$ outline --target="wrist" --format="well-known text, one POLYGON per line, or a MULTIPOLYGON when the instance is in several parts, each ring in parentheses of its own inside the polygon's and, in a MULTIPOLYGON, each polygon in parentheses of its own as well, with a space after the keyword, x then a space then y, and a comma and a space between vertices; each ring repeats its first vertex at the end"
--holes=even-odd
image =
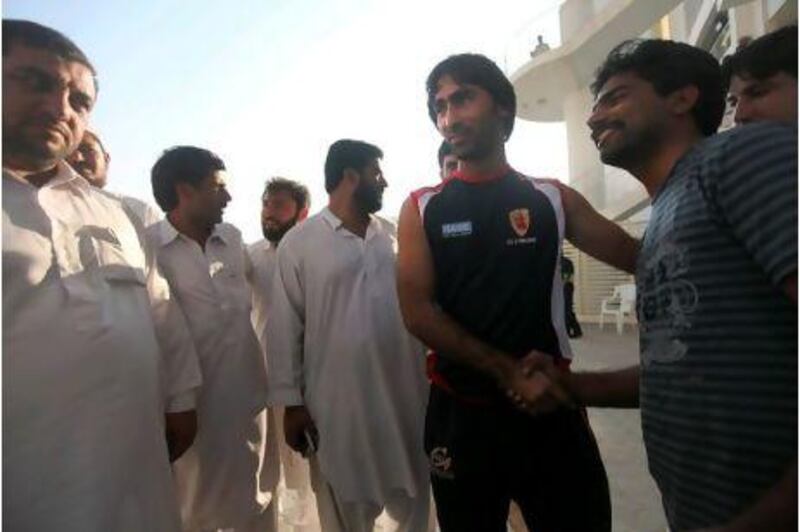
POLYGON ((494 352, 488 359, 488 363, 486 368, 487 372, 491 375, 497 384, 502 388, 506 388, 511 380, 516 366, 515 362, 508 356, 501 352, 494 352))

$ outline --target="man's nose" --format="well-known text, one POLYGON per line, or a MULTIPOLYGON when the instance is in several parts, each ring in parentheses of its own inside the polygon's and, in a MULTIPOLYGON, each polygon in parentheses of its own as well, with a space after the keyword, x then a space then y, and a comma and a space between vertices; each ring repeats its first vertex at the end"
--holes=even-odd
POLYGON ((752 106, 742 99, 740 99, 737 103, 734 114, 734 122, 737 124, 744 124, 752 121, 752 106))
POLYGON ((70 90, 66 87, 59 86, 55 87, 44 96, 45 100, 45 108, 54 119, 62 119, 68 116, 69 112, 71 111, 70 96, 70 90))

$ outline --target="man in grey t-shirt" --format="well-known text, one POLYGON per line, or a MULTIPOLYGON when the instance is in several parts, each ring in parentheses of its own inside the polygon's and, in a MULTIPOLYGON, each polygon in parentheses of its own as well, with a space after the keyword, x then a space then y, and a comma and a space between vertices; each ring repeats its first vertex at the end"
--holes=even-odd
POLYGON ((768 123, 743 126, 715 136, 725 105, 719 66, 710 54, 688 45, 669 41, 639 40, 624 42, 613 50, 598 71, 593 87, 596 98, 589 125, 603 162, 629 171, 648 189, 653 209, 637 262, 638 311, 641 330, 641 366, 613 372, 560 375, 544 356, 532 355, 529 361, 532 374, 529 389, 517 399, 528 409, 546 410, 556 404, 551 390, 565 387, 576 402, 591 406, 641 407, 644 436, 650 470, 659 487, 670 526, 676 530, 797 530, 797 129, 768 123))

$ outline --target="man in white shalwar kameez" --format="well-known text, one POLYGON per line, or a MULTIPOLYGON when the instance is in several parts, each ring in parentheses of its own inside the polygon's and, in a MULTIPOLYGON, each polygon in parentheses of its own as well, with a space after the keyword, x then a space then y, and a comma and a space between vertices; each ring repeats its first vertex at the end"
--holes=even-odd
POLYGON ((267 324, 270 404, 286 406, 284 425, 286 442, 296 450, 311 455, 311 470, 323 531, 372 531, 379 516, 384 529, 419 531, 427 529, 429 506, 429 482, 422 438, 427 397, 423 348, 404 330, 395 290, 395 241, 388 223, 371 214, 380 209, 385 182, 378 163, 383 153, 376 147, 360 141, 342 140, 331 145, 325 166, 329 206, 288 232, 278 250, 278 271, 274 279, 272 312, 267 324))
MULTIPOLYGON (((281 239, 289 229, 307 218, 310 200, 308 189, 300 183, 281 177, 274 177, 267 182, 262 196, 261 225, 264 238, 248 247, 248 252, 253 269, 253 301, 252 322, 264 350, 268 341, 264 334, 273 297, 271 291, 277 256, 277 249, 281 239)), ((280 510, 278 518, 279 527, 287 532, 310 532, 318 529, 316 504, 310 483, 308 463, 300 454, 288 447, 283 436, 283 407, 269 407, 268 412, 269 427, 267 449, 277 448, 281 464, 276 461, 272 465, 280 468, 280 482, 272 492, 278 496, 280 510)))
MULTIPOLYGON (((3 526, 9 530, 55 530, 80 532, 131 531, 177 532, 179 520, 165 439, 165 411, 193 420, 194 394, 201 381, 196 357, 179 309, 171 302, 168 288, 142 247, 142 238, 117 200, 93 188, 63 161, 81 140, 97 95, 93 68, 84 55, 69 39, 51 29, 28 21, 3 20, 3 526)), ((194 435, 189 431, 178 438, 181 449, 188 445, 194 435)))
POLYGON ((224 162, 208 150, 189 146, 179 146, 166 151, 152 168, 153 194, 167 218, 147 229, 148 239, 156 248, 158 263, 185 315, 197 350, 204 382, 197 403, 198 433, 193 446, 174 465, 184 531, 226 530, 270 532, 276 529, 274 506, 271 502, 271 491, 277 483, 278 469, 269 465, 277 460, 277 452, 266 456, 266 372, 264 356, 251 323, 251 270, 240 232, 233 226, 222 222, 223 209, 231 198, 226 189, 224 162))

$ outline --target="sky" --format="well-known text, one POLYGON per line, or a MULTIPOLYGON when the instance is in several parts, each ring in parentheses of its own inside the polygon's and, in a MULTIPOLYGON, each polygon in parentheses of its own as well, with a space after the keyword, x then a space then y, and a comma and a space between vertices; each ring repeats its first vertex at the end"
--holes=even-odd
MULTIPOLYGON (((510 76, 522 63, 540 33, 551 46, 559 44, 558 0, 435 1, 339 0, 239 0, 231 3, 214 0, 104 0, 4 0, 2 17, 28 19, 53 27, 70 37, 87 55, 98 71, 100 90, 91 121, 111 155, 108 189, 153 203, 149 169, 164 150, 175 145, 195 145, 215 151, 226 163, 232 200, 225 211, 225 220, 239 227, 248 243, 261 238, 259 218, 263 188, 268 177, 284 176, 304 183, 311 190, 313 214, 327 204, 322 167, 329 145, 340 138, 355 138, 378 145, 384 152, 382 166, 388 183, 381 215, 395 219, 409 192, 438 181, 436 154, 441 138, 426 113, 425 79, 434 65, 452 53, 475 52, 489 56, 510 76)), ((524 173, 568 180, 566 131, 563 123, 533 123, 518 119, 506 149, 511 166, 524 173)))

